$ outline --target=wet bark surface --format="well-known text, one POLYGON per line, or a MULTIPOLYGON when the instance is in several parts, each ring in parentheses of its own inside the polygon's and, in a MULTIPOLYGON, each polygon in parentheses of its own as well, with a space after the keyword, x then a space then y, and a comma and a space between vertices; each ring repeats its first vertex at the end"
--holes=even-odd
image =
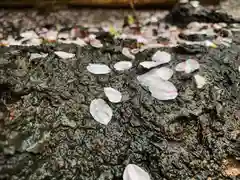
POLYGON ((131 69, 123 72, 112 71, 109 75, 93 75, 87 71, 86 66, 90 63, 104 63, 113 69, 113 65, 120 60, 128 60, 120 51, 123 42, 114 40, 104 43, 104 48, 98 49, 90 46, 80 47, 73 45, 56 44, 33 47, 23 47, 17 46, 1 47, 0 60, 0 123, 1 127, 0 140, 0 179, 24 179, 37 180, 54 179, 105 180, 120 180, 127 164, 132 163, 139 165, 147 171, 153 180, 168 179, 234 179, 224 173, 223 161, 231 158, 238 166, 240 154, 240 136, 239 132, 240 122, 240 73, 238 69, 240 65, 240 32, 234 32, 233 37, 233 43, 231 47, 208 48, 195 45, 190 47, 183 45, 177 48, 159 48, 168 52, 172 55, 172 60, 167 67, 174 68, 180 62, 189 58, 197 59, 201 66, 198 72, 205 76, 208 81, 207 85, 202 89, 197 89, 193 76, 178 72, 175 72, 171 80, 176 86, 180 94, 176 99, 169 101, 160 101, 152 97, 150 93, 143 88, 136 79, 137 75, 143 74, 146 70, 139 66, 139 63, 151 57, 157 49, 146 50, 137 54, 131 69), (100 124, 93 119, 89 112, 89 105, 94 98, 103 98, 113 110, 113 118, 107 126, 100 124), (102 89, 109 86, 115 88, 123 93, 123 99, 121 103, 115 104, 109 103, 102 89), (75 53, 76 57, 66 60, 61 59, 53 53, 60 50, 75 53), (40 52, 49 53, 47 57, 29 61, 30 53, 40 52))

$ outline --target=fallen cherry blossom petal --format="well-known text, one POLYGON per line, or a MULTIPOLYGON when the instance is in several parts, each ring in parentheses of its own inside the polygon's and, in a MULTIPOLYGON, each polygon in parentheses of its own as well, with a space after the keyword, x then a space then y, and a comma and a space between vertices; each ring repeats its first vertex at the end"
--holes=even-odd
POLYGON ((22 44, 22 45, 27 46, 38 46, 42 44, 42 39, 38 38, 32 38, 34 39, 29 39, 26 44, 22 44))
POLYGON ((161 63, 153 61, 144 61, 139 64, 145 68, 149 69, 157 66, 161 64, 161 63))
POLYGON ((199 7, 200 3, 199 1, 190 1, 190 4, 195 8, 199 7))
POLYGON ((206 84, 206 79, 204 77, 197 74, 195 75, 194 76, 197 87, 198 88, 200 89, 201 88, 206 84))
POLYGON ((96 40, 96 35, 94 34, 89 34, 88 38, 89 38, 90 41, 95 40, 96 40))
POLYGON ((170 100, 175 99, 178 95, 177 89, 176 88, 171 82, 164 80, 157 75, 156 75, 154 71, 149 73, 149 72, 144 74, 137 77, 138 80, 142 86, 147 87, 153 97, 158 99, 161 100, 170 100))
POLYGON ((132 62, 128 61, 119 61, 121 62, 117 62, 114 66, 114 68, 118 71, 122 71, 130 69, 132 66, 132 62))
POLYGON ((90 64, 87 66, 87 70, 92 73, 95 74, 107 74, 111 72, 111 70, 107 65, 101 64, 90 64))
POLYGON ((160 64, 164 64, 169 62, 170 60, 171 62, 171 54, 168 53, 163 51, 157 51, 152 57, 152 61, 159 62, 160 64))
POLYGON ((58 42, 61 43, 66 44, 70 44, 74 41, 70 40, 65 40, 59 39, 58 42))
POLYGON ((1 44, 3 44, 7 46, 12 46, 10 45, 14 46, 17 45, 15 46, 22 45, 22 40, 16 41, 18 40, 16 40, 11 36, 9 36, 7 40, 3 40, 2 39, 1 44))
POLYGON ((100 40, 94 39, 96 40, 92 40, 90 41, 90 45, 96 48, 102 48, 103 46, 103 45, 100 40))
POLYGON ((90 113, 95 120, 100 123, 106 125, 109 123, 112 117, 113 113, 111 107, 102 99, 95 99, 91 102, 90 107, 90 113))
POLYGON ((122 54, 130 59, 133 59, 134 61, 135 57, 132 53, 131 55, 129 48, 124 47, 122 50, 122 54))
POLYGON ((171 100, 175 99, 178 95, 177 89, 176 88, 172 83, 168 81, 165 81, 161 80, 163 81, 158 83, 161 83, 158 85, 163 87, 151 86, 150 85, 149 90, 154 98, 161 100, 171 100))
POLYGON ((120 92, 117 90, 113 88, 109 87, 105 87, 104 90, 105 95, 106 95, 109 100, 110 101, 114 103, 116 103, 121 102, 122 96, 121 92, 120 92))
POLYGON ((82 47, 87 45, 84 40, 83 40, 79 38, 75 39, 77 40, 72 41, 72 43, 78 45, 82 47))
POLYGON ((184 71, 186 73, 190 73, 195 71, 196 70, 200 68, 200 66, 198 62, 198 61, 192 59, 188 59, 190 60, 186 60, 185 62, 182 62, 178 64, 177 65, 175 68, 176 71, 181 71, 179 72, 184 71))
POLYGON ((99 32, 99 29, 95 27, 91 27, 87 30, 91 33, 95 33, 99 32))
POLYGON ((148 173, 144 170, 138 166, 134 164, 128 164, 125 169, 123 175, 123 180, 150 180, 150 177, 148 173))
POLYGON ((49 41, 55 41, 57 39, 58 31, 55 31, 52 30, 48 31, 45 35, 44 33, 44 38, 48 40, 49 41))
POLYGON ((152 70, 156 76, 157 76, 164 80, 169 80, 173 75, 173 70, 169 68, 165 67, 162 67, 158 69, 154 69, 152 70))
POLYGON ((161 44, 147 44, 143 46, 142 46, 140 50, 140 52, 144 52, 142 51, 149 49, 158 48, 165 47, 165 45, 161 44))
POLYGON ((68 39, 69 37, 69 33, 58 33, 57 37, 60 39, 68 39))
POLYGON ((44 58, 48 56, 48 54, 46 53, 41 54, 37 53, 31 53, 29 61, 30 60, 32 60, 38 58, 44 58))
POLYGON ((132 54, 136 54, 140 52, 140 49, 132 49, 131 52, 132 54))
POLYGON ((173 73, 173 70, 169 69, 171 68, 164 67, 159 68, 153 69, 146 73, 142 75, 141 76, 141 80, 144 81, 151 81, 152 78, 159 78, 163 80, 168 80, 172 77, 173 73))
POLYGON ((147 39, 141 36, 138 36, 136 40, 137 40, 138 43, 147 44, 148 43, 147 39))
POLYGON ((20 36, 24 38, 26 40, 34 38, 38 38, 38 36, 35 32, 31 30, 32 31, 26 31, 20 34, 20 36))
POLYGON ((211 41, 208 40, 204 41, 205 46, 214 48, 218 48, 216 47, 218 46, 211 41))
POLYGON ((61 51, 55 51, 54 53, 59 57, 63 59, 67 59, 75 57, 75 54, 71 53, 69 53, 61 51))
POLYGON ((179 3, 184 4, 188 3, 190 1, 188 0, 180 0, 179 3))

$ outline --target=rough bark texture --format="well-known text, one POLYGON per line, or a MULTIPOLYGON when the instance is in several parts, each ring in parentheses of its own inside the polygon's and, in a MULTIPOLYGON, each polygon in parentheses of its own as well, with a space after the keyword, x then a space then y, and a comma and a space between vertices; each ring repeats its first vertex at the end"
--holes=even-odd
MULTIPOLYGON (((58 180, 68 179, 75 180, 121 180, 123 171, 127 164, 132 163, 139 165, 148 172, 153 180, 167 180, 180 179, 184 180, 197 179, 234 179, 229 172, 234 168, 239 168, 240 146, 240 136, 239 131, 240 123, 240 77, 238 68, 240 64, 240 33, 236 31, 233 35, 233 45, 229 48, 221 46, 215 49, 198 46, 184 46, 177 48, 166 48, 162 49, 171 53, 172 57, 169 67, 174 68, 176 64, 188 58, 197 59, 201 65, 199 72, 207 78, 208 84, 202 89, 197 89, 193 78, 193 74, 175 73, 171 80, 176 86, 179 91, 179 95, 175 100, 162 102, 151 97, 150 93, 141 87, 135 76, 147 72, 139 66, 140 62, 150 59, 156 49, 148 50, 137 54, 132 70, 120 73, 113 71, 109 74, 97 76, 89 73, 85 67, 90 63, 96 62, 108 64, 112 68, 114 64, 120 60, 130 60, 121 54, 121 46, 128 43, 114 40, 108 37, 98 36, 104 43, 104 49, 96 49, 90 46, 80 47, 73 45, 55 44, 36 47, 1 47, 0 52, 0 124, 0 179, 19 180, 41 180, 45 179, 58 180), (89 104, 95 98, 102 98, 107 101, 114 113, 113 118, 107 127, 93 120, 89 112, 89 104), (109 103, 102 89, 107 86, 114 87, 123 93, 123 102, 116 104, 109 103), (54 53, 57 49, 77 54, 75 59, 61 60, 54 53), (29 61, 29 54, 33 52, 42 52, 49 53, 48 57, 29 61)), ((46 26, 57 21, 65 27, 67 23, 72 23, 60 16, 49 16, 45 20, 46 26)), ((28 28, 22 24, 15 26, 10 20, 3 26, 10 32, 17 34, 20 28, 28 28)), ((14 17, 14 12, 5 14, 0 17, 14 17)), ((28 12, 24 12, 20 17, 25 17, 28 12)))

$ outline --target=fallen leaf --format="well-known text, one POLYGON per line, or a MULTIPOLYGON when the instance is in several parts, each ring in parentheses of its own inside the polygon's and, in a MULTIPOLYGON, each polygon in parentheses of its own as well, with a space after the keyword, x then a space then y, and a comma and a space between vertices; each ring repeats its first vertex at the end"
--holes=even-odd
POLYGON ((109 31, 110 34, 115 37, 119 36, 121 34, 112 26, 110 26, 109 31))
POLYGON ((128 24, 131 25, 135 23, 135 20, 133 16, 132 15, 128 15, 128 24))

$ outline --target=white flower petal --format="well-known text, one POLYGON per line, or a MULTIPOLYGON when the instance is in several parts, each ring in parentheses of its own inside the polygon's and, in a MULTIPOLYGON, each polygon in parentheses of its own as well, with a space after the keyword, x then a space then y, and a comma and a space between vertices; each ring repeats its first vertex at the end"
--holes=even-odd
POLYGON ((48 54, 46 53, 41 54, 37 53, 31 53, 29 61, 30 60, 32 60, 38 58, 44 58, 48 56, 48 54))
POLYGON ((58 42, 61 43, 66 44, 70 44, 74 41, 70 40, 65 40, 59 39, 58 42))
POLYGON ((131 55, 129 48, 124 47, 122 50, 122 54, 130 59, 135 59, 135 57, 132 53, 131 55))
POLYGON ((137 40, 138 44, 139 43, 147 44, 148 43, 147 39, 141 36, 138 36, 136 40, 137 40))
POLYGON ((214 23, 213 26, 213 28, 217 30, 222 29, 222 27, 223 26, 219 25, 219 23, 214 23))
POLYGON ((204 41, 205 46, 215 48, 217 48, 216 44, 215 44, 211 41, 208 40, 204 41))
POLYGON ((157 51, 152 57, 152 61, 159 62, 161 64, 168 63, 171 59, 171 55, 169 53, 162 51, 157 51))
POLYGON ((131 52, 132 54, 136 54, 140 52, 140 49, 132 49, 131 52))
POLYGON ((121 92, 120 92, 117 90, 113 88, 109 87, 105 87, 104 90, 105 95, 106 95, 109 100, 110 101, 114 103, 116 103, 121 102, 122 96, 121 92))
POLYGON ((54 53, 59 57, 63 59, 67 59, 75 57, 75 54, 65 52, 61 51, 55 51, 54 53))
POLYGON ((176 65, 175 70, 179 72, 185 71, 186 65, 186 61, 184 62, 182 62, 176 65))
POLYGON ((83 40, 79 38, 78 38, 74 41, 72 41, 72 43, 78 45, 82 47, 87 45, 84 40, 83 40))
POLYGON ((87 37, 91 40, 96 40, 96 35, 95 34, 91 34, 87 37))
POLYGON ((96 40, 91 40, 90 42, 91 46, 95 47, 96 48, 102 48, 103 46, 103 45, 100 40, 94 39, 96 40))
POLYGON ((55 41, 57 39, 58 31, 55 31, 52 30, 48 31, 45 35, 44 33, 44 38, 51 41, 55 41))
POLYGON ((142 52, 148 49, 158 48, 165 47, 165 45, 161 44, 147 44, 143 46, 142 46, 140 50, 140 52, 142 52))
POLYGON ((180 0, 181 5, 182 4, 185 4, 189 2, 189 0, 180 0))
POLYGON ((38 36, 35 32, 31 30, 32 31, 26 31, 20 34, 20 36, 27 40, 28 39, 38 38, 38 36))
POLYGON ((63 32, 62 33, 58 33, 58 38, 61 39, 61 38, 64 39, 68 39, 69 37, 69 33, 63 32))
POLYGON ((171 82, 167 81, 159 81, 160 84, 157 86, 151 86, 150 85, 149 90, 154 98, 161 100, 170 100, 175 99, 178 95, 177 89, 176 88, 171 82))
POLYGON ((111 70, 107 65, 101 64, 91 64, 91 63, 87 66, 87 70, 92 73, 95 74, 107 74, 111 72, 111 70))
POLYGON ((199 1, 190 1, 190 4, 195 8, 199 7, 200 4, 199 1))
POLYGON ((123 180, 150 180, 150 177, 148 173, 144 170, 138 166, 134 164, 128 164, 125 169, 123 175, 123 180))
POLYGON ((121 62, 117 62, 114 66, 114 68, 118 71, 122 71, 130 69, 132 66, 132 62, 128 61, 119 61, 121 62))
POLYGON ((140 76, 138 76, 141 80, 142 81, 151 81, 152 78, 156 78, 159 79, 159 78, 163 80, 168 80, 172 77, 173 73, 173 70, 170 69, 166 67, 160 67, 162 68, 157 68, 150 71, 140 76))
POLYGON ((197 88, 202 88, 206 83, 206 79, 204 77, 197 74, 195 76, 194 74, 195 81, 197 85, 197 88))
POLYGON ((164 80, 168 80, 172 77, 173 73, 173 70, 169 69, 171 68, 164 67, 162 67, 158 69, 154 69, 152 70, 156 76, 157 76, 164 80))
POLYGON ((192 59, 188 59, 190 60, 186 60, 185 62, 182 62, 178 64, 177 65, 175 68, 176 71, 181 71, 179 72, 184 71, 186 73, 190 73, 195 71, 196 70, 200 68, 200 63, 199 65, 198 61, 192 59))
POLYGON ((6 40, 2 40, 1 42, 2 44, 6 44, 8 46, 14 45, 12 46, 18 45, 16 46, 21 45, 22 45, 22 40, 16 41, 18 40, 15 40, 12 36, 8 36, 8 39, 6 40))
POLYGON ((113 113, 111 107, 102 99, 95 99, 91 102, 90 107, 90 113, 95 120, 100 123, 106 125, 109 123, 112 117, 113 113))
POLYGON ((194 34, 201 35, 205 35, 214 36, 215 34, 214 30, 212 29, 206 29, 202 30, 196 29, 197 30, 192 29, 194 30, 190 29, 187 29, 181 32, 185 35, 196 35, 194 34))
POLYGON ((96 33, 99 32, 99 29, 95 27, 91 27, 87 30, 92 33, 96 33))
POLYGON ((142 62, 139 64, 145 68, 149 69, 157 66, 161 64, 161 63, 153 61, 146 61, 142 62))
MULTIPOLYGON (((152 96, 160 100, 168 100, 175 99, 178 95, 177 89, 176 88, 171 82, 164 80, 160 77, 158 76, 162 74, 158 74, 156 70, 155 71, 151 71, 137 77, 138 80, 142 86, 148 87, 149 91, 151 92, 152 96)), ((166 76, 165 78, 167 78, 166 76)))
POLYGON ((156 16, 152 16, 151 19, 152 24, 153 23, 157 23, 158 22, 158 18, 156 16))
POLYGON ((38 46, 42 44, 42 39, 38 38, 34 38, 32 39, 27 43, 31 46, 38 46))

